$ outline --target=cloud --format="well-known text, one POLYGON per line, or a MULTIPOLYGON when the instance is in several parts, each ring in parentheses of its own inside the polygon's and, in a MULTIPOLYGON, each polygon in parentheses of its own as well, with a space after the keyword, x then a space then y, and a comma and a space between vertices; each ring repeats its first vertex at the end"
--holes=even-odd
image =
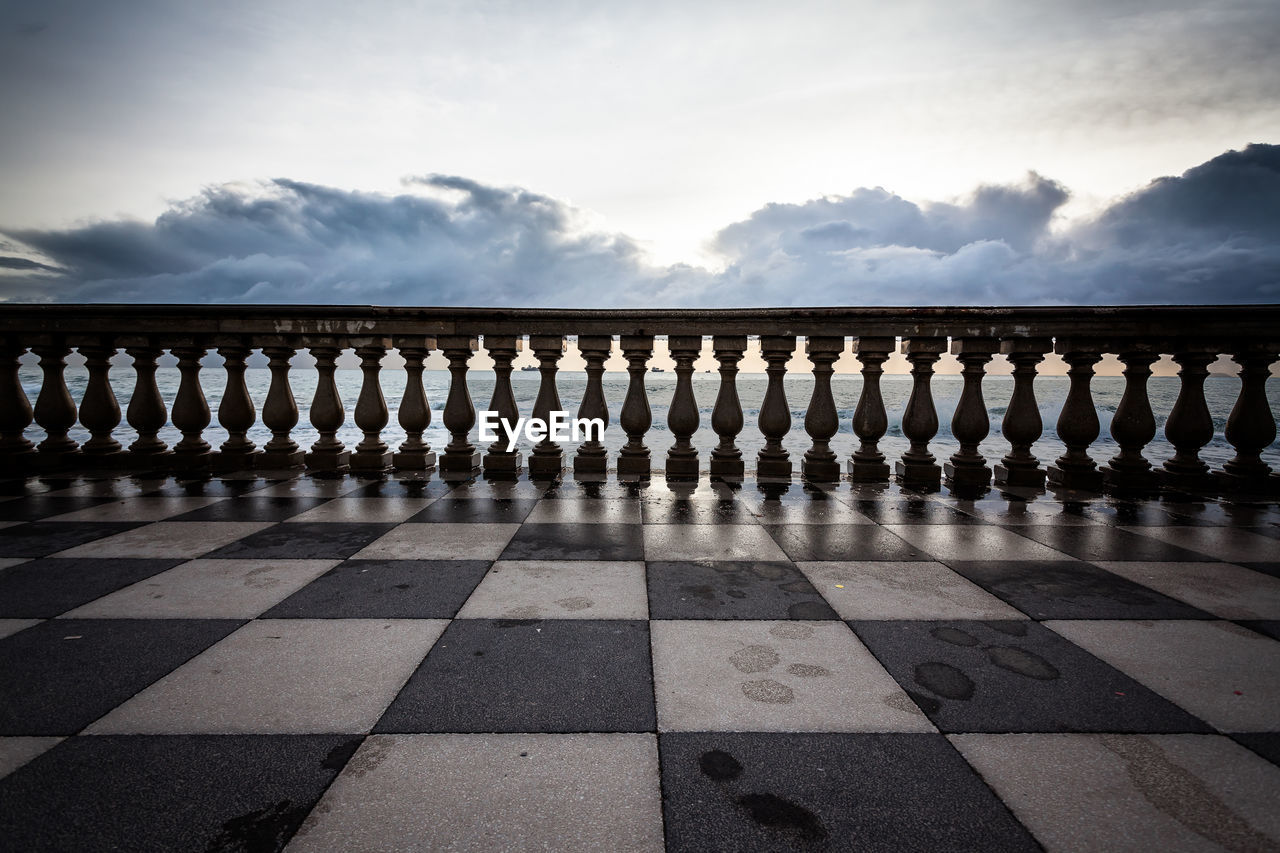
POLYGON ((1065 186, 1032 172, 1018 185, 982 186, 965 199, 917 204, 878 187, 796 204, 769 204, 715 234, 710 245, 726 262, 721 273, 679 264, 663 268, 649 263, 635 239, 590 228, 581 213, 558 199, 521 189, 488 186, 461 176, 430 175, 405 179, 409 192, 393 196, 344 190, 284 179, 253 185, 231 184, 209 188, 196 198, 175 204, 154 222, 107 221, 64 230, 6 229, 11 257, 0 258, 0 299, 63 301, 323 303, 596 307, 800 305, 1087 304, 1276 301, 1280 296, 1280 146, 1251 145, 1152 184, 1117 201, 1090 221, 1057 224, 1055 218, 1070 196, 1065 186))

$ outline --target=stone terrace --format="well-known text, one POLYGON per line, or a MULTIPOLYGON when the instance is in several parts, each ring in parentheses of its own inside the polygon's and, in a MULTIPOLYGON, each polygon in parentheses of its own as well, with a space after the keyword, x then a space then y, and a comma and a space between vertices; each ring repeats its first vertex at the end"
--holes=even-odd
POLYGON ((1277 849, 1280 823, 1280 514, 1275 505, 1088 497, 1069 504, 1017 488, 971 501, 889 485, 759 486, 754 482, 547 483, 293 477, 279 479, 67 478, 3 482, 0 513, 0 847, 13 850, 470 850, 1277 849))

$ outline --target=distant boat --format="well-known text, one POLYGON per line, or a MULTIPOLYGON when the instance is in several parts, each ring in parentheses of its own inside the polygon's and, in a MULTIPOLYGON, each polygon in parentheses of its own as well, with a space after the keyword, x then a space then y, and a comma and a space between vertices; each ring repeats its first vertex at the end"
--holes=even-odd
POLYGON ((655 366, 651 368, 651 372, 657 373, 664 372, 662 368, 655 366))
POLYGON ((521 371, 535 371, 540 370, 538 366, 527 365, 520 368, 521 371))

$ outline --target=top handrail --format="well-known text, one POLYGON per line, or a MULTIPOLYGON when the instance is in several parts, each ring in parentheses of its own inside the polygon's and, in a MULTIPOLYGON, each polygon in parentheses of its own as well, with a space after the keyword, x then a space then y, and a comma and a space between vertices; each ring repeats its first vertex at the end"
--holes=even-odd
POLYGON ((838 335, 914 337, 1101 337, 1110 339, 1235 338, 1280 338, 1280 305, 1056 306, 925 307, 824 307, 701 309, 590 309, 372 306, 368 305, 129 304, 7 303, 0 303, 0 333, 12 337, 27 334, 360 335, 549 334, 669 335, 673 334, 838 335))

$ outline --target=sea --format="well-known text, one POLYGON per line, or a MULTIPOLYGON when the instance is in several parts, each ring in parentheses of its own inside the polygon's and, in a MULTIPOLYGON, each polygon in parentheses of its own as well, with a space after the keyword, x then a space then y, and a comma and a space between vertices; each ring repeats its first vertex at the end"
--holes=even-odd
MULTIPOLYGON (((1210 375, 1204 390, 1216 432, 1200 456, 1216 469, 1235 454, 1223 433, 1240 385, 1237 377, 1210 375)), ((1066 450, 1054 428, 1067 393, 1069 379, 1059 376, 1039 376, 1034 383, 1044 432, 1032 451, 1047 464, 1066 450)), ((665 421, 676 383, 674 372, 648 373, 645 380, 654 422, 645 440, 654 455, 656 468, 673 439, 665 421)), ((912 387, 910 376, 890 374, 882 378, 882 392, 889 420, 888 432, 879 446, 891 462, 909 447, 901 429, 901 417, 912 387)), ((745 427, 736 440, 749 464, 764 442, 756 423, 767 384, 765 374, 738 374, 738 392, 744 411, 745 427)), ((1102 464, 1119 450, 1108 430, 1125 385, 1122 377, 1095 377, 1091 386, 1102 432, 1089 453, 1102 464)), ((831 447, 842 460, 859 445, 851 423, 862 384, 858 374, 836 374, 831 383, 841 425, 831 447)), ((961 376, 937 375, 931 384, 939 418, 939 433, 929 448, 941 462, 959 447, 950 432, 950 420, 962 388, 961 376)), ((991 422, 991 435, 980 446, 989 463, 1006 454, 1009 445, 1001 436, 1001 421, 1012 393, 1013 379, 1007 376, 987 376, 983 392, 991 422)), ((811 374, 787 375, 784 385, 793 423, 783 443, 797 463, 811 443, 802 423, 813 386, 811 374)), ((1148 389, 1159 432, 1145 454, 1156 464, 1174 455, 1163 434, 1164 422, 1177 397, 1180 381, 1175 377, 1151 377, 1148 389)), ((719 441, 710 424, 720 380, 717 373, 696 373, 692 378, 701 424, 693 439, 706 467, 709 452, 719 441)), ((441 417, 450 382, 447 370, 427 371, 423 379, 433 418, 425 437, 437 451, 449 441, 441 417)), ((290 375, 301 418, 292 435, 303 449, 319 437, 307 420, 307 411, 316 386, 317 372, 295 366, 290 375)), ((629 381, 625 373, 605 373, 603 385, 611 419, 603 443, 614 452, 626 441, 617 421, 629 381)), ((337 436, 352 448, 363 436, 352 420, 362 378, 360 370, 337 370, 336 379, 347 417, 337 436)), ((402 370, 388 369, 381 372, 381 385, 392 415, 382 437, 393 449, 406 437, 395 416, 407 376, 402 370)), ((204 437, 216 448, 228 435, 217 424, 216 414, 226 377, 220 368, 203 368, 200 377, 214 418, 204 437)), ((580 372, 561 372, 557 381, 562 408, 575 414, 585 389, 586 377, 580 372)), ((530 415, 539 389, 539 373, 516 371, 511 378, 521 415, 530 415)), ((477 409, 487 409, 494 385, 493 371, 470 370, 468 388, 477 409)), ((269 370, 250 368, 246 375, 250 394, 260 414, 270 384, 269 370)), ((109 373, 123 413, 133 389, 133 370, 118 366, 109 373)), ((179 384, 179 371, 172 367, 160 367, 156 379, 166 404, 171 406, 179 384)), ((41 386, 41 373, 37 366, 22 365, 19 376, 33 406, 41 386)), ((67 384, 77 404, 83 395, 88 376, 84 367, 67 367, 67 384)), ((271 436, 259 419, 248 435, 261 447, 271 436)), ((126 447, 137 434, 123 421, 113 434, 126 447)), ((1271 466, 1280 470, 1280 447, 1273 443, 1262 455, 1271 466)), ((1272 382, 1268 390, 1273 415, 1280 411, 1280 383, 1272 382)), ((172 445, 182 437, 171 424, 162 429, 159 436, 172 445)), ((25 434, 35 443, 43 439, 45 432, 33 424, 25 434)), ((88 431, 77 425, 70 434, 79 441, 88 439, 88 431)), ((574 444, 561 442, 567 452, 574 444)), ((473 428, 472 442, 480 445, 473 428)))

